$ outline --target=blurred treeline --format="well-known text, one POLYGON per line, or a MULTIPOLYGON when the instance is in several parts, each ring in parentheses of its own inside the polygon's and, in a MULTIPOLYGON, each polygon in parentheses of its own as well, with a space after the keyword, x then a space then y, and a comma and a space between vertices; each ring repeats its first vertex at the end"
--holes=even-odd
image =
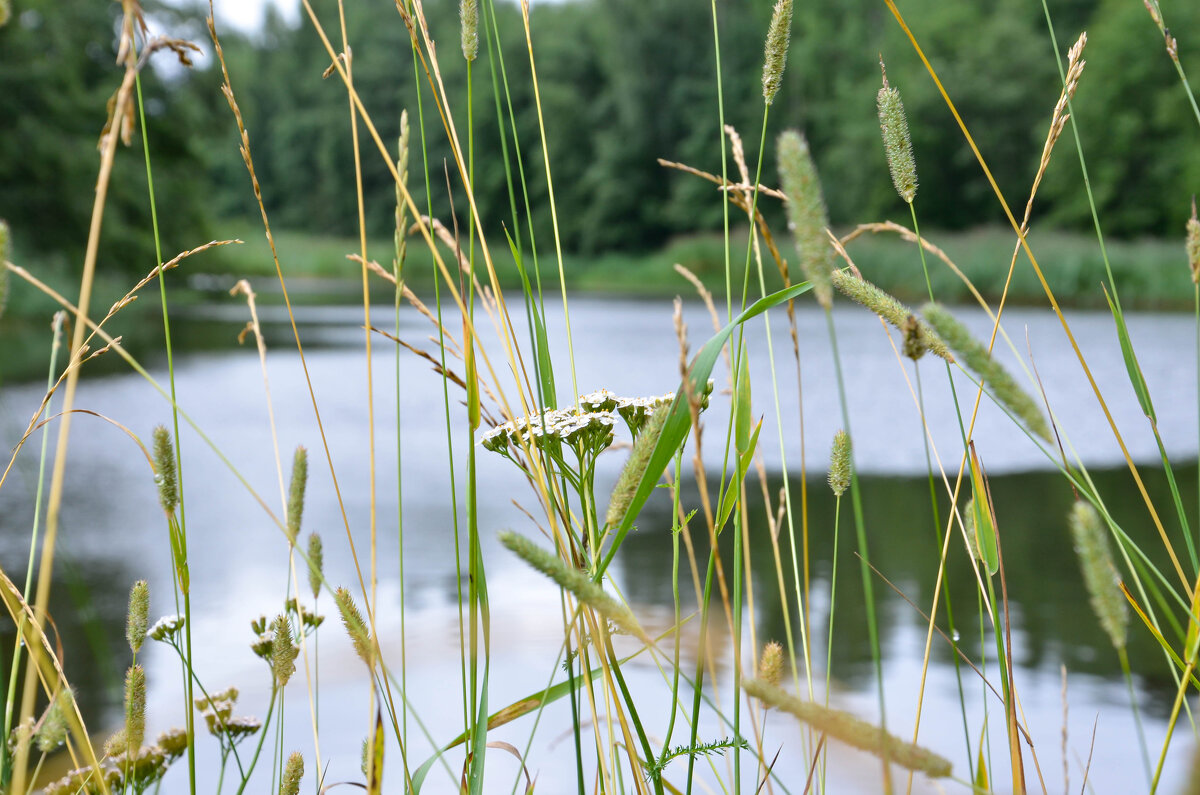
MULTIPOLYGON (((657 166, 659 156, 719 173, 721 169, 711 5, 703 0, 542 0, 530 10, 538 80, 564 248, 578 252, 654 249, 672 237, 721 227, 721 205, 708 182, 657 166)), ((964 139, 897 24, 880 0, 797 1, 787 73, 770 115, 763 181, 776 184, 772 142, 785 126, 804 129, 815 152, 835 225, 906 215, 890 184, 875 116, 880 54, 907 107, 921 183, 917 206, 924 226, 947 228, 1003 223, 1003 216, 964 139)), ((107 100, 120 78, 111 60, 116 6, 92 0, 14 0, 14 20, 0 32, 0 97, 9 126, 0 155, 0 210, 26 250, 74 257, 85 239, 96 173, 95 143, 107 100)), ((1179 235, 1200 181, 1200 130, 1155 25, 1137 0, 1048 0, 1062 53, 1087 28, 1087 64, 1074 104, 1104 227, 1114 235, 1179 235)), ((330 61, 307 18, 292 26, 271 12, 263 30, 250 36, 220 30, 268 210, 278 227, 347 235, 358 227, 347 94, 337 75, 321 78, 330 61)), ((1040 1, 906 0, 901 7, 963 115, 1015 212, 1023 208, 1060 83, 1040 1)), ((200 12, 149 6, 152 20, 195 40, 210 56, 196 69, 148 72, 143 80, 161 218, 175 250, 200 241, 221 219, 258 217, 200 12)), ((480 15, 499 30, 500 47, 482 32, 472 76, 476 196, 496 243, 502 226, 527 241, 531 225, 541 247, 551 245, 550 207, 520 8, 497 0, 494 16, 480 15), (515 221, 505 177, 523 163, 532 224, 517 180, 515 221)), ((412 118, 412 187, 423 207, 427 172, 433 214, 449 221, 450 207, 466 208, 427 81, 416 84, 407 32, 391 0, 346 2, 355 84, 387 144, 394 149, 402 108, 412 118), (422 112, 427 136, 423 151, 419 123, 422 112)), ((753 169, 762 115, 761 50, 772 7, 769 0, 717 0, 725 116, 741 132, 753 169)), ((106 252, 140 272, 152 258, 139 143, 119 158, 105 225, 106 252)), ((1043 185, 1034 223, 1068 228, 1091 224, 1069 128, 1043 185)), ((467 137, 467 71, 460 53, 456 0, 427 0, 426 8, 461 138, 467 137)), ((367 222, 373 235, 387 235, 394 222, 395 189, 374 147, 362 129, 367 222)), ((1200 77, 1200 2, 1162 0, 1163 13, 1180 43, 1180 60, 1200 77)), ((318 0, 313 5, 338 47, 337 4, 318 0)))

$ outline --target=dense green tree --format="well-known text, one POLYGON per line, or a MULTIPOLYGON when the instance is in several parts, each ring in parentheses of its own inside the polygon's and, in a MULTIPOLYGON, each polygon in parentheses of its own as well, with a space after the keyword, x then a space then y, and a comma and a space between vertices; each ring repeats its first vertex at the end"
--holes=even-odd
MULTIPOLYGON (((0 31, 0 114, 9 121, 4 146, 0 148, 0 216, 9 220, 19 252, 72 265, 80 263, 87 238, 99 165, 97 142, 106 118, 106 104, 121 82, 123 70, 114 63, 120 5, 86 0, 29 0, 18 5, 11 22, 0 31)), ((201 242, 204 231, 203 161, 197 150, 207 123, 202 108, 187 102, 152 68, 144 71, 142 82, 161 223, 168 255, 201 242)), ((146 272, 155 264, 141 142, 138 134, 131 148, 119 147, 109 192, 102 236, 100 268, 146 272)))

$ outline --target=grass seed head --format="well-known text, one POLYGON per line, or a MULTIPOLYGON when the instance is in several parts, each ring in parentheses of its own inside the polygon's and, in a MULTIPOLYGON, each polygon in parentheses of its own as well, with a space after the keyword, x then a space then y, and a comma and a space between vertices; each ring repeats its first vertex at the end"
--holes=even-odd
POLYGON ((883 75, 883 84, 877 96, 877 105, 886 157, 896 191, 904 201, 911 204, 915 197, 918 185, 914 158, 909 130, 903 104, 898 89, 889 86, 881 57, 880 64, 883 75))
POLYGON ((272 672, 279 686, 284 688, 295 671, 295 661, 300 651, 294 643, 291 622, 285 614, 281 614, 275 618, 272 626, 273 632, 272 654, 271 659, 272 672))
POLYGON ((1119 587, 1119 576, 1114 565, 1105 527, 1100 515, 1090 503, 1080 500, 1073 505, 1069 518, 1069 526, 1093 610, 1116 650, 1121 650, 1126 644, 1129 617, 1127 606, 1119 587))
POLYGON ((285 767, 280 788, 280 795, 297 795, 304 772, 304 766, 302 754, 297 751, 290 754, 285 767))
POLYGON ((832 291, 830 285, 830 272, 833 268, 834 253, 824 232, 829 225, 828 215, 819 177, 807 143, 802 134, 790 129, 780 135, 777 145, 777 156, 783 192, 788 196, 787 207, 788 219, 799 257, 801 270, 813 285, 813 292, 823 308, 830 308, 832 300, 832 291))
POLYGON ((144 740, 145 730, 146 695, 146 684, 144 668, 139 664, 130 667, 127 672, 125 683, 125 718, 124 735, 125 745, 128 750, 135 751, 141 747, 144 740))
POLYGON ((950 761, 929 750, 889 734, 883 729, 847 713, 797 698, 778 687, 757 679, 747 679, 742 684, 746 692, 766 704, 790 713, 797 718, 831 737, 912 771, 924 773, 932 778, 943 778, 951 775, 952 767, 950 761))
POLYGON ((832 446, 828 481, 831 488, 836 497, 841 497, 851 483, 851 439, 845 430, 838 430, 835 435, 832 446))
POLYGON ((153 449, 156 475, 155 479, 159 490, 160 503, 168 514, 172 514, 177 506, 179 501, 178 483, 176 471, 176 462, 174 454, 171 434, 164 425, 154 427, 153 434, 153 449))
POLYGON ((133 653, 137 654, 144 643, 148 630, 148 620, 149 602, 148 583, 144 580, 139 580, 132 587, 129 598, 126 633, 127 641, 133 653))
POLYGON ((524 536, 511 531, 499 534, 499 540, 527 563, 553 580, 563 588, 574 594, 579 601, 586 604, 625 631, 649 644, 649 638, 639 625, 628 608, 606 593, 601 585, 597 584, 584 572, 569 565, 555 554, 542 548, 524 536))
POLYGON ((645 425, 635 439, 629 458, 613 488, 605 518, 606 527, 615 527, 621 522, 636 492, 670 412, 670 403, 659 406, 653 411, 645 425))
POLYGON ((353 643, 357 654, 369 668, 374 669, 374 649, 366 623, 355 604, 349 591, 343 587, 339 587, 335 593, 335 597, 343 623, 353 643))
POLYGON ((922 308, 921 313, 940 337, 989 388, 992 395, 998 402, 1027 426, 1029 430, 1049 442, 1053 443, 1053 436, 1040 408, 1033 398, 1019 386, 1006 369, 993 359, 986 347, 976 340, 964 326, 939 304, 930 302, 922 308))
POLYGON ((787 53, 789 46, 793 7, 793 0, 778 0, 775 5, 764 48, 764 63, 762 80, 765 105, 771 105, 780 87, 786 65, 787 53))
POLYGON ((759 679, 773 686, 778 686, 782 680, 783 670, 783 648, 777 641, 770 641, 764 647, 759 661, 758 674, 759 679))
MULTIPOLYGON (((897 328, 903 331, 906 325, 916 323, 911 335, 915 338, 913 346, 918 345, 949 362, 954 362, 954 357, 938 334, 922 321, 916 318, 908 308, 895 298, 867 280, 840 270, 835 270, 831 276, 833 285, 847 297, 866 307, 897 328)), ((906 342, 906 350, 910 343, 906 342)))
POLYGON ((323 578, 323 548, 321 536, 315 532, 309 534, 307 552, 309 571, 309 583, 314 599, 318 598, 323 578))
POLYGON ((1191 217, 1187 220, 1186 249, 1193 282, 1200 283, 1200 218, 1198 218, 1195 198, 1193 196, 1191 217))
POLYGON ((461 45, 464 58, 469 62, 476 60, 478 50, 478 9, 477 0, 460 0, 461 45))
POLYGON ((73 694, 70 689, 63 687, 51 701, 42 717, 34 734, 34 739, 39 750, 43 753, 48 753, 64 743, 67 737, 68 730, 66 714, 73 706, 73 694))
POLYGON ((290 545, 294 545, 297 539, 302 519, 307 479, 307 452, 305 447, 297 446, 294 456, 287 506, 287 532, 290 545))

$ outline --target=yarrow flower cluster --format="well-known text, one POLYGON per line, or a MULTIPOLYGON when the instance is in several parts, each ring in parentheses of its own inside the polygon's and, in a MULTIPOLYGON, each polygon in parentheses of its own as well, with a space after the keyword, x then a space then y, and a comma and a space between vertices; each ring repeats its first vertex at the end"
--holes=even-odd
POLYGON ((147 631, 146 636, 156 641, 173 642, 175 636, 184 625, 184 616, 177 614, 162 617, 147 631))
POLYGON ((674 391, 661 396, 629 398, 621 397, 604 388, 579 397, 579 407, 551 410, 497 426, 483 435, 480 442, 485 449, 506 455, 510 444, 517 447, 527 435, 531 444, 541 447, 552 441, 565 442, 583 453, 597 453, 611 445, 617 415, 624 421, 632 436, 637 437, 654 411, 661 406, 669 404, 675 399, 674 391))

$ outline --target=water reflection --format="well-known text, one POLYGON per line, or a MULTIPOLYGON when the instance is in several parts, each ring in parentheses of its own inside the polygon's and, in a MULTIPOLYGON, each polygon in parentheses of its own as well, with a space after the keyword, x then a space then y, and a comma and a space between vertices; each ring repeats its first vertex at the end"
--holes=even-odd
MULTIPOLYGON (((1115 679, 1121 676, 1118 658, 1090 606, 1065 521, 1074 496, 1065 478, 1045 473, 992 476, 990 485, 1001 533, 1009 603, 1015 638, 1015 665, 1053 672, 1063 663, 1073 672, 1115 679)), ((880 571, 874 585, 884 650, 902 627, 923 623, 916 610, 929 611, 940 555, 928 481, 924 478, 864 477, 861 481, 865 521, 872 564, 880 571), (882 577, 904 593, 902 598, 882 577)), ((859 562, 847 494, 841 515, 833 660, 836 676, 850 687, 867 687, 873 675, 859 562)), ((636 602, 671 605, 671 504, 665 493, 650 501, 639 521, 639 531, 628 535, 619 557, 629 598, 636 602)), ((813 611, 812 642, 822 660, 828 630, 825 621, 833 563, 834 498, 822 479, 809 482, 809 541, 813 611)), ((759 638, 784 640, 785 627, 762 491, 752 476, 749 497, 750 549, 759 638)), ((1129 470, 1104 470, 1090 473, 1116 520, 1170 579, 1170 564, 1129 470)), ((980 659, 978 586, 964 546, 956 535, 949 547, 944 587, 968 657, 980 659)), ((1135 621, 1129 636, 1129 657, 1156 715, 1168 715, 1177 689, 1164 664, 1160 647, 1135 621)), ((786 521, 779 537, 793 631, 797 631, 799 613, 790 575, 792 563, 786 521)), ((1172 504, 1169 488, 1162 470, 1141 471, 1148 492, 1159 510, 1172 504)), ((1194 463, 1175 469, 1184 505, 1196 505, 1198 469, 1194 463)), ((693 539, 702 577, 710 546, 702 523, 693 520, 693 539)), ((685 611, 695 608, 694 588, 684 560, 680 583, 685 611)), ((722 535, 723 566, 728 578, 733 572, 732 533, 722 535)), ((934 638, 934 660, 952 665, 950 644, 934 638)), ((700 504, 694 479, 682 491, 683 505, 700 504)), ((768 477, 767 493, 779 495, 783 479, 777 474, 768 477)), ((943 489, 937 511, 944 524, 949 503, 943 489)), ((945 601, 938 608, 938 624, 949 633, 945 601)), ((789 487, 799 505, 800 481, 794 478, 789 487)), ((985 653, 991 658, 996 651, 989 634, 985 653)), ((797 516, 796 539, 803 538, 797 516)), ((710 483, 721 473, 711 472, 710 483)))

